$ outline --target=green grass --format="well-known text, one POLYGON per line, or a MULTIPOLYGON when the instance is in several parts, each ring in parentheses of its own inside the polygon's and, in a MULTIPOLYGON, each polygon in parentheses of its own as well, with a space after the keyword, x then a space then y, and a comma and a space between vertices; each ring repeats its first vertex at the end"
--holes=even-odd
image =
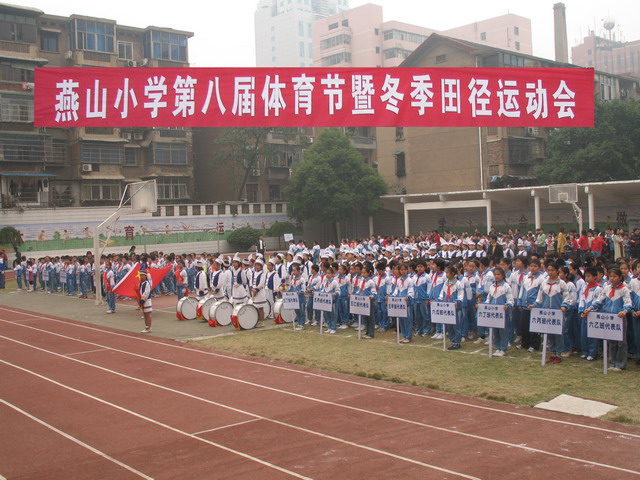
POLYGON ((339 331, 337 335, 319 335, 319 328, 307 327, 303 332, 293 332, 290 327, 240 332, 234 335, 199 340, 192 343, 209 348, 355 375, 362 377, 399 383, 519 405, 533 405, 553 398, 563 393, 613 404, 620 407, 603 418, 616 422, 640 425, 640 398, 637 392, 640 369, 631 360, 627 371, 602 375, 602 361, 587 362, 576 357, 565 359, 558 365, 540 366, 540 355, 510 349, 507 357, 489 359, 487 347, 482 348, 476 344, 465 343, 460 351, 453 352, 443 351, 442 342, 418 337, 409 345, 398 346, 395 342, 395 332, 377 333, 375 339, 358 341, 354 330, 339 331))

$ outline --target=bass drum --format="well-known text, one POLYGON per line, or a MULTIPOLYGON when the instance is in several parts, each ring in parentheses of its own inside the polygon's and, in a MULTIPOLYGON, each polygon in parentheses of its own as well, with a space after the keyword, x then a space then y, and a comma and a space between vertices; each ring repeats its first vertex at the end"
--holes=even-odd
POLYGON ((200 310, 198 317, 206 321, 210 321, 210 312, 212 305, 217 301, 213 296, 205 298, 198 303, 200 310))
POLYGON ((248 330, 255 328, 258 322, 258 310, 253 304, 248 303, 246 304, 239 304, 234 307, 231 319, 234 326, 238 329, 248 330))
POLYGON ((176 308, 176 317, 180 320, 192 320, 197 318, 197 313, 198 301, 194 298, 188 297, 184 297, 178 301, 176 308))
POLYGON ((226 300, 217 300, 219 301, 214 301, 209 309, 208 317, 209 325, 214 326, 226 326, 231 324, 231 316, 233 312, 233 305, 226 300))
POLYGON ((278 299, 274 305, 274 315, 276 323, 293 323, 295 320, 295 311, 293 310, 284 309, 283 306, 284 304, 282 299, 278 299))
POLYGON ((269 296, 267 296, 267 303, 262 307, 264 308, 265 318, 274 318, 274 304, 273 299, 269 298, 269 296))

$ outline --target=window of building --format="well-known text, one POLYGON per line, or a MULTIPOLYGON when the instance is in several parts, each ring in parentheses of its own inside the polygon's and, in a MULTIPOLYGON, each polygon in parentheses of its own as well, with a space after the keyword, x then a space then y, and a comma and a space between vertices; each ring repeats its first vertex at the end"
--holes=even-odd
POLYGON ((81 192, 83 202, 84 201, 115 200, 120 200, 121 196, 121 184, 119 181, 109 180, 87 180, 82 183, 81 192))
POLYGON ((298 25, 299 36, 304 36, 304 22, 301 20, 299 20, 298 25))
POLYGON ((133 43, 129 42, 118 41, 118 58, 120 59, 129 60, 133 60, 133 43))
POLYGON ((12 95, 3 93, 0 97, 0 120, 4 122, 33 122, 33 116, 34 102, 32 96, 22 95, 12 95))
POLYGON ((97 142, 84 142, 82 142, 81 151, 81 162, 84 163, 109 164, 122 164, 124 153, 124 146, 97 142))
POLYGON ((313 24, 309 23, 307 25, 307 36, 310 38, 312 38, 312 25, 313 24))
POLYGON ((403 152, 394 152, 395 164, 395 175, 399 177, 406 176, 406 172, 405 153, 403 152))
POLYGON ((404 127, 396 127, 396 141, 401 141, 405 139, 404 134, 404 127))
POLYGON ((11 82, 34 82, 34 72, 32 69, 22 68, 17 67, 12 65, 11 62, 0 62, 0 79, 4 81, 11 82))
POLYGON ((98 22, 80 19, 74 19, 75 42, 76 48, 80 50, 96 51, 100 52, 111 53, 115 53, 115 29, 114 24, 108 23, 98 22))
POLYGON ((127 166, 133 166, 137 165, 137 155, 136 150, 138 149, 132 148, 125 148, 124 151, 125 152, 124 157, 124 165, 127 166))
POLYGON ((518 26, 514 26, 514 35, 519 35, 519 28, 518 26))
POLYGON ((187 151, 186 144, 182 143, 163 143, 159 142, 155 144, 155 164, 162 164, 183 165, 187 164, 187 151))
POLYGON ((67 142, 64 140, 53 139, 52 144, 52 153, 50 163, 59 164, 63 164, 66 162, 67 154, 67 142))
POLYGON ((589 60, 588 62, 588 66, 593 66, 593 61, 589 60))
POLYGON ((375 50, 376 50, 376 54, 379 54, 381 50, 380 47, 377 46, 375 50))
POLYGON ((487 36, 486 32, 481 32, 481 35, 480 36, 482 41, 486 41, 487 40, 487 36))
POLYGON ((47 137, 43 135, 30 135, 8 134, 2 134, 0 137, 0 143, 3 155, 1 159, 5 162, 41 162, 46 160, 47 144, 47 137))
POLYGON ((338 28, 339 24, 340 23, 337 22, 330 24, 328 27, 329 30, 332 30, 338 28))
POLYGON ((343 21, 342 19, 341 25, 345 27, 348 27, 349 25, 349 21, 348 19, 344 19, 343 21))
POLYGON ((245 188, 246 194, 246 198, 247 202, 254 203, 258 202, 259 200, 259 188, 258 184, 247 184, 245 188))
POLYGON ((520 48, 520 42, 516 41, 515 44, 516 51, 517 49, 519 52, 520 48))
POLYGON ((401 30, 394 29, 392 30, 388 30, 383 32, 383 36, 384 40, 390 40, 394 39, 398 40, 407 41, 413 43, 420 44, 424 42, 427 38, 426 36, 414 33, 401 30))
POLYGON ((305 46, 304 42, 299 42, 299 55, 302 57, 306 56, 305 55, 305 46))
POLYGON ((507 67, 524 67, 524 58, 517 55, 510 54, 502 54, 502 66, 507 67))
POLYGON ((86 134, 97 135, 113 135, 113 128, 109 127, 85 127, 85 132, 86 134))
POLYGON ((351 44, 351 36, 346 34, 341 34, 322 40, 320 46, 321 50, 325 50, 339 45, 347 45, 351 44))
POLYGON ((592 49, 588 49, 587 55, 588 54, 590 57, 593 53, 592 49))
POLYGON ((37 40, 37 31, 36 20, 34 17, 30 17, 19 15, 15 15, 7 13, 0 13, 0 40, 29 43, 36 44, 37 40))
POLYGON ((269 201, 278 201, 282 200, 281 193, 281 186, 279 185, 275 185, 271 184, 268 188, 269 188, 269 201))
POLYGON ((276 57, 274 56, 272 56, 272 63, 275 63, 276 61, 276 57))
POLYGON ((439 63, 443 63, 447 62, 447 56, 446 54, 436 55, 436 63, 439 64, 439 63))
POLYGON ((162 177, 157 180, 157 185, 158 199, 163 200, 174 200, 187 199, 188 197, 187 179, 185 178, 162 177))
POLYGON ((313 48, 312 43, 308 43, 308 56, 311 60, 313 57, 313 48))
POLYGON ((374 33, 376 36, 379 35, 379 30, 380 29, 376 28, 374 29, 374 33))
POLYGON ((188 37, 183 34, 172 33, 153 30, 145 32, 146 46, 149 51, 149 56, 152 58, 188 63, 187 44, 188 37))
POLYGON ((351 63, 351 52, 342 52, 337 54, 331 55, 327 57, 322 58, 322 66, 330 66, 342 63, 351 63))
POLYGON ((59 52, 58 41, 58 34, 54 32, 40 31, 40 48, 42 51, 55 52, 59 52))
MULTIPOLYGON (((386 59, 397 58, 407 58, 411 53, 411 51, 409 50, 404 49, 400 48, 392 48, 384 51, 384 55, 386 59)), ((379 47, 377 47, 377 49, 376 53, 379 53, 379 47)))

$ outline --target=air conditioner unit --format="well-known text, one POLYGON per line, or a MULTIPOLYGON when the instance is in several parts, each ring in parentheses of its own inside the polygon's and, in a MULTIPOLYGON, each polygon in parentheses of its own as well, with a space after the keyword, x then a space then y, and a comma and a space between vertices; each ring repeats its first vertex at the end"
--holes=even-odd
POLYGON ((252 176, 256 177, 261 175, 261 173, 260 169, 252 169, 251 174, 252 176))
POLYGON ((144 138, 144 137, 143 133, 137 132, 135 133, 133 133, 133 139, 136 140, 143 140, 144 138))
POLYGON ((539 134, 539 129, 536 127, 526 127, 526 131, 527 135, 532 136, 538 136, 539 134))
POLYGON ((122 138, 127 140, 131 140, 132 138, 132 133, 130 132, 122 132, 121 135, 122 138))
POLYGON ((127 66, 130 67, 137 67, 137 62, 132 60, 128 60, 130 61, 127 61, 127 66))
POLYGON ((92 172, 93 168, 92 169, 92 164, 82 164, 81 167, 81 171, 84 172, 92 172))
POLYGON ((149 63, 149 59, 147 58, 142 58, 141 63, 140 61, 140 66, 144 66, 143 67, 148 65, 149 63))
POLYGON ((74 59, 73 52, 72 50, 69 50, 65 52, 65 59, 68 60, 72 60, 74 59))

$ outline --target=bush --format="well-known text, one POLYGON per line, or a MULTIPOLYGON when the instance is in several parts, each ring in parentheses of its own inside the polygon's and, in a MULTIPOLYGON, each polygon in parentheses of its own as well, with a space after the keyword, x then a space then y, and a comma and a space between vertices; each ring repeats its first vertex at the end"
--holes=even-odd
POLYGON ((227 240, 232 245, 243 251, 247 251, 253 246, 257 244, 260 235, 259 231, 251 227, 243 227, 235 230, 230 234, 227 240))
POLYGON ((276 221, 278 222, 273 223, 270 228, 265 232, 266 236, 271 237, 279 237, 287 233, 294 233, 297 229, 295 225, 290 222, 282 222, 276 221))

